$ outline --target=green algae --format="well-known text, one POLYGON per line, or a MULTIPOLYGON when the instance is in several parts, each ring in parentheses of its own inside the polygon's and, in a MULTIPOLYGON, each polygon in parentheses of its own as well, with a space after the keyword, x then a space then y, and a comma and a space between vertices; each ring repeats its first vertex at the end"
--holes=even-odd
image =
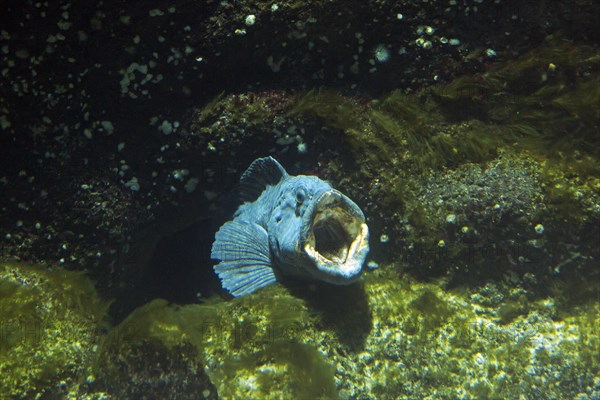
POLYGON ((0 392, 1 398, 20 398, 40 396, 51 398, 64 395, 65 391, 75 390, 90 373, 94 355, 91 349, 98 341, 103 318, 106 314, 108 304, 99 298, 91 281, 83 273, 32 265, 2 264, 0 268, 0 325, 1 329, 0 354, 0 371, 3 383, 0 392))
POLYGON ((522 315, 526 315, 528 311, 527 299, 522 295, 515 299, 508 299, 497 309, 498 321, 501 324, 507 324, 513 321, 517 318, 522 315))
POLYGON ((249 296, 228 302, 210 301, 204 304, 179 306, 157 299, 137 309, 109 333, 101 345, 94 369, 102 388, 113 394, 128 397, 138 397, 146 393, 190 393, 194 396, 208 389, 209 399, 218 392, 221 398, 337 398, 333 367, 317 348, 314 341, 318 335, 311 323, 314 319, 301 300, 289 295, 280 287, 270 287, 249 296), (137 383, 133 388, 130 383, 133 378, 137 383))
POLYGON ((437 296, 432 290, 424 288, 419 290, 419 294, 417 298, 411 301, 410 306, 413 309, 418 311, 423 318, 421 322, 419 331, 425 334, 434 329, 438 328, 445 323, 452 314, 451 310, 446 303, 437 296))
MULTIPOLYGON (((367 278, 366 289, 373 309, 374 329, 367 340, 366 349, 376 362, 362 363, 359 357, 356 368, 380 383, 372 390, 379 396, 401 395, 420 398, 427 397, 501 398, 535 397, 539 390, 549 398, 574 397, 581 392, 593 398, 594 384, 600 377, 597 350, 600 338, 596 331, 598 323, 591 315, 598 315, 599 307, 597 300, 575 315, 556 321, 556 309, 552 299, 528 299, 529 306, 498 321, 497 316, 506 313, 504 309, 526 301, 522 296, 516 295, 513 300, 501 300, 482 307, 479 299, 484 290, 450 291, 433 285, 407 281, 403 283, 390 279, 391 270, 384 267, 367 278), (581 378, 578 383, 574 378, 577 374, 581 378)), ((369 398, 365 394, 357 398, 369 398)))
POLYGON ((219 389, 219 394, 227 398, 259 398, 263 399, 292 398, 311 398, 330 399, 337 398, 333 367, 329 359, 318 350, 318 339, 326 334, 318 331, 315 325, 318 314, 311 312, 303 300, 290 295, 281 287, 273 287, 222 305, 220 325, 223 333, 221 342, 207 347, 206 351, 210 358, 220 354, 220 363, 210 372, 219 389), (233 356, 226 349, 234 344, 235 352, 233 356))
POLYGON ((441 119, 434 103, 421 94, 407 94, 396 90, 379 100, 375 100, 366 105, 361 105, 330 90, 314 90, 297 97, 288 115, 293 116, 317 117, 327 127, 344 132, 351 149, 375 163, 392 164, 402 164, 412 171, 424 172, 431 168, 456 165, 465 162, 482 161, 490 159, 496 154, 495 149, 504 141, 499 138, 496 128, 477 121, 472 121, 459 129, 441 119))
POLYGON ((196 399, 200 393, 205 398, 216 398, 216 391, 204 371, 202 352, 202 344, 207 338, 207 327, 214 323, 216 316, 215 310, 209 306, 203 307, 195 306, 181 307, 173 305, 161 299, 156 299, 135 310, 122 322, 111 330, 101 344, 94 367, 99 386, 119 398, 172 397, 175 392, 180 399, 196 399))
MULTIPOLYGON (((560 297, 563 291, 573 290, 575 286, 557 285, 553 297, 546 298, 512 286, 511 279, 502 285, 450 289, 443 283, 418 283, 405 274, 398 278, 396 265, 384 265, 366 274, 362 285, 337 291, 321 285, 299 296, 304 287, 300 285, 287 289, 279 283, 247 296, 226 301, 212 299, 203 304, 180 306, 158 299, 139 308, 108 333, 101 344, 93 371, 99 386, 115 396, 138 397, 145 393, 166 394, 204 393, 206 398, 264 398, 394 398, 400 396, 411 398, 503 398, 534 397, 542 391, 550 398, 574 397, 582 392, 593 399, 596 380, 600 379, 600 363, 595 349, 600 345, 597 317, 600 305, 594 298, 573 308, 560 297), (353 312, 358 289, 362 290, 370 322, 359 347, 348 346, 335 327, 341 325, 346 332, 361 326, 360 316, 353 312), (333 321, 324 303, 329 295, 333 308, 344 310, 333 321), (569 314, 557 315, 559 305, 573 311, 569 314), (342 301, 350 305, 340 308, 342 301)), ((578 280, 578 288, 589 293, 591 283, 578 280)), ((3 293, 15 292, 2 286, 3 293)))
POLYGON ((580 223, 586 220, 590 214, 595 215, 597 208, 597 197, 600 190, 600 174, 597 160, 588 156, 577 156, 578 159, 567 158, 556 163, 547 163, 541 171, 541 175, 544 186, 544 195, 550 212, 571 223, 580 223))
POLYGON ((268 350, 273 356, 274 362, 287 363, 290 367, 290 375, 295 378, 291 385, 292 393, 296 394, 295 398, 305 398, 324 399, 337 398, 334 376, 335 369, 317 349, 310 345, 295 343, 275 343, 268 350))
POLYGON ((363 161, 349 182, 377 178, 380 186, 385 188, 384 193, 374 193, 383 207, 407 213, 407 218, 423 222, 415 225, 424 232, 438 231, 436 227, 427 228, 428 220, 420 215, 419 201, 410 195, 420 184, 422 177, 447 168, 454 169, 466 164, 491 162, 502 154, 513 154, 517 157, 534 158, 543 165, 538 174, 543 183, 551 211, 581 221, 584 216, 594 212, 591 198, 597 193, 596 182, 587 179, 600 176, 599 161, 600 138, 598 127, 599 115, 597 108, 589 105, 600 104, 600 81, 597 76, 600 65, 597 48, 574 44, 559 37, 550 37, 540 47, 522 55, 518 59, 496 63, 487 72, 461 77, 449 83, 443 83, 411 93, 395 90, 377 100, 366 101, 349 98, 329 89, 314 90, 298 95, 291 101, 288 116, 310 123, 312 119, 342 141, 336 143, 340 153, 350 152, 363 161), (566 164, 576 179, 555 176, 566 164), (587 204, 583 209, 576 193, 584 193, 587 204))
POLYGON ((245 385, 226 385, 219 394, 226 398, 279 398, 283 397, 303 399, 338 399, 334 376, 334 368, 319 351, 310 345, 284 341, 277 341, 266 346, 263 350, 234 359, 225 360, 225 374, 224 379, 232 382, 238 379, 245 381, 245 385))
POLYGON ((600 60, 594 47, 577 45, 557 37, 550 37, 540 47, 514 60, 498 64, 489 71, 478 75, 462 77, 448 84, 435 86, 430 90, 440 102, 441 109, 448 118, 469 119, 475 117, 487 123, 491 122, 498 126, 501 143, 516 142, 518 148, 523 148, 554 159, 558 152, 567 152, 577 150, 598 156, 599 137, 597 127, 599 115, 597 107, 589 106, 600 102, 600 82, 596 75, 600 65, 600 60))

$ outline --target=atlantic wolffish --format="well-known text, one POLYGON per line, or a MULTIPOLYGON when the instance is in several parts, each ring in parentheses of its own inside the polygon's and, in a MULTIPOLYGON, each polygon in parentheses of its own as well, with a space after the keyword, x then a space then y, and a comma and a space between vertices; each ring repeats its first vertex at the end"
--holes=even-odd
POLYGON ((322 280, 334 284, 350 284, 360 276, 364 262, 369 250, 368 238, 369 232, 363 213, 355 203, 342 193, 334 189, 326 182, 314 176, 290 176, 274 158, 267 157, 255 160, 241 177, 240 186, 240 195, 243 202, 234 215, 233 220, 225 223, 216 234, 211 253, 213 259, 220 261, 214 268, 224 287, 235 296, 243 296, 285 277, 322 280))

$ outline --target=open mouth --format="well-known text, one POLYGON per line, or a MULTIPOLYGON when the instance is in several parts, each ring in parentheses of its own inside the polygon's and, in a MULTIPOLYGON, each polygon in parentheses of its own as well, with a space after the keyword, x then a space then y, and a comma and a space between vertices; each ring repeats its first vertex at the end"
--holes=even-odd
POLYGON ((304 249, 309 258, 321 269, 337 275, 350 276, 360 272, 368 247, 368 228, 361 213, 356 205, 337 191, 327 191, 319 198, 313 210, 311 223, 304 249))

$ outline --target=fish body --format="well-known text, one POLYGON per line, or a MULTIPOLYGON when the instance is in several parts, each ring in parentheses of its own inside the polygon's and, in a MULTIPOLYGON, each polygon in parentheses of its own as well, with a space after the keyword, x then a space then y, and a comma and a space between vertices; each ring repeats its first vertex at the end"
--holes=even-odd
POLYGON ((332 188, 330 184, 314 176, 299 175, 291 176, 272 156, 255 160, 240 179, 240 196, 243 203, 235 213, 232 220, 225 223, 216 234, 211 253, 213 259, 220 261, 214 268, 224 287, 236 297, 251 293, 284 277, 320 280, 334 284, 350 284, 360 277, 365 259, 369 251, 369 232, 364 215, 358 206, 344 194, 332 188))

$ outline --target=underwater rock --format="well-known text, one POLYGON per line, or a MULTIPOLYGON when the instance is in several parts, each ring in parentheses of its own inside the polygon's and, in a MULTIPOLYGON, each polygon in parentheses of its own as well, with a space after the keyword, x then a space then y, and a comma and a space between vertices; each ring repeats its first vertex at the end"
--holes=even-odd
POLYGON ((252 300, 241 299, 234 301, 182 306, 169 305, 165 300, 155 300, 137 309, 110 333, 100 347, 98 361, 94 367, 100 387, 120 398, 154 398, 158 395, 176 399, 218 398, 238 398, 259 399, 336 397, 333 367, 317 348, 314 335, 321 335, 311 324, 311 320, 302 301, 289 295, 281 288, 267 288, 252 295, 252 300))
POLYGON ((97 378, 97 385, 117 398, 146 399, 164 398, 177 399, 214 399, 218 398, 215 388, 204 370, 204 362, 201 354, 188 335, 200 335, 201 331, 194 333, 193 321, 186 321, 175 306, 169 306, 166 301, 157 299, 137 309, 107 335, 100 346, 97 361, 93 367, 97 378))
POLYGON ((580 309, 560 320, 556 320, 556 312, 564 307, 555 303, 552 297, 532 300, 528 291, 509 289, 510 284, 503 284, 493 290, 473 287, 455 290, 443 289, 440 285, 396 280, 391 266, 383 266, 366 277, 365 288, 374 324, 361 351, 346 353, 344 357, 336 357, 338 389, 349 399, 392 398, 399 395, 409 398, 425 398, 429 396, 444 398, 462 397, 471 399, 486 398, 494 399, 543 396, 556 399, 582 394, 591 398, 600 394, 598 383, 600 368, 599 359, 590 360, 600 343, 600 335, 593 333, 598 326, 599 303, 591 296, 580 309), (528 304, 508 319, 498 319, 504 314, 503 308, 512 301, 524 301, 523 297, 528 297, 528 304), (486 296, 502 295, 502 301, 487 302, 486 296))
POLYGON ((328 343, 333 342, 331 333, 320 331, 315 326, 315 320, 306 304, 302 300, 287 293, 282 287, 271 286, 251 295, 237 298, 233 301, 216 305, 217 317, 204 324, 205 341, 203 346, 209 373, 215 384, 219 395, 225 398, 269 399, 290 398, 337 398, 334 375, 334 367, 328 354, 328 343))
POLYGON ((150 388, 156 393, 171 388, 171 398, 186 398, 192 389, 225 398, 266 399, 293 398, 352 398, 361 399, 406 397, 411 398, 441 397, 492 398, 546 397, 551 399, 572 398, 579 394, 593 398, 600 393, 600 364, 595 350, 599 347, 597 288, 591 283, 580 282, 579 292, 587 286, 589 295, 577 300, 577 308, 564 301, 565 292, 573 288, 557 288, 552 296, 542 297, 507 280, 501 283, 450 289, 443 284, 414 282, 407 274, 398 279, 396 266, 384 265, 365 276, 364 284, 325 291, 318 287, 311 291, 303 285, 289 288, 273 285, 251 294, 225 302, 217 300, 195 305, 175 306, 158 299, 135 311, 109 335, 119 339, 102 343, 95 372, 99 382, 112 388, 111 394, 143 396, 150 388), (158 384, 157 375, 164 377, 158 384))
POLYGON ((104 395, 100 393, 93 394, 87 381, 93 380, 92 365, 101 336, 101 330, 108 305, 99 298, 92 282, 82 272, 71 272, 49 267, 18 264, 0 264, 0 370, 2 377, 0 388, 0 398, 44 398, 51 399, 83 397, 99 399, 104 395))
MULTIPOLYGON (((365 209, 376 238, 384 234, 391 240, 372 250, 386 259, 404 255, 386 249, 409 245, 408 219, 420 220, 418 209, 409 204, 415 178, 429 170, 493 160, 502 146, 540 150, 543 165, 547 150, 563 150, 564 163, 578 166, 562 177, 556 164, 549 170, 545 193, 556 209, 567 214, 585 207, 574 235, 594 227, 598 217, 597 192, 596 114, 587 105, 597 100, 597 50, 587 42, 586 28, 593 32, 596 5, 589 2, 526 3, 517 19, 510 3, 480 3, 476 8, 457 2, 441 10, 433 3, 399 2, 390 7, 357 2, 351 7, 335 7, 336 2, 310 1, 269 5, 250 2, 238 6, 217 2, 164 7, 156 3, 141 9, 133 4, 117 7, 81 4, 61 13, 48 12, 47 7, 7 8, 8 24, 0 38, 7 65, 2 74, 7 82, 0 90, 0 124, 7 138, 0 185, 6 199, 0 214, 0 260, 53 261, 74 269, 86 267, 101 287, 115 294, 118 318, 145 301, 142 291, 180 301, 193 301, 197 293, 192 286, 173 294, 160 285, 165 277, 152 254, 160 252, 162 243, 185 231, 187 240, 219 218, 223 197, 233 186, 239 174, 253 159, 271 154, 281 159, 295 173, 309 169, 323 179, 330 179, 365 209), (564 39, 543 40, 556 27, 564 28, 564 39), (107 46, 117 37, 127 46, 107 46), (469 76, 444 84, 467 71, 469 76), (156 23, 166 31, 156 34, 156 23), (243 21, 253 14, 250 27, 243 21), (496 30, 487 29, 493 19, 496 30)), ((208 243, 194 262, 176 262, 181 276, 191 276, 200 264, 203 294, 214 290, 208 243)), ((552 236, 552 213, 542 222, 552 236)))
POLYGON ((414 215, 419 215, 423 218, 409 220, 412 235, 408 239, 408 262, 418 273, 425 274, 439 268, 463 270, 463 274, 492 276, 496 273, 502 274, 504 269, 519 265, 543 273, 552 255, 529 243, 535 234, 533 227, 546 213, 546 206, 543 201, 543 190, 539 180, 540 165, 527 157, 519 158, 502 155, 483 166, 476 164, 466 164, 453 170, 431 174, 409 200, 412 207, 419 207, 408 212, 414 215), (455 215, 456 224, 446 224, 447 214, 455 215), (439 240, 445 240, 443 249, 436 245, 439 240), (483 267, 483 272, 476 270, 483 267))
POLYGON ((273 399, 282 398, 394 398, 400 395, 410 398, 440 397, 489 398, 537 397, 541 394, 553 399, 583 395, 593 398, 600 394, 600 364, 595 351, 600 345, 597 316, 600 311, 597 285, 581 280, 564 287, 557 278, 551 285, 555 288, 549 296, 542 296, 535 290, 506 279, 496 283, 450 288, 444 283, 421 283, 404 274, 398 279, 397 266, 387 264, 365 275, 363 284, 345 287, 316 287, 312 290, 301 284, 287 288, 277 284, 231 301, 212 300, 201 304, 176 306, 158 299, 135 311, 107 337, 120 338, 102 343, 95 372, 99 382, 112 387, 111 393, 144 395, 142 390, 162 390, 152 377, 169 366, 174 368, 161 383, 183 398, 198 381, 180 380, 192 374, 200 375, 211 397, 216 393, 222 398, 273 399), (134 376, 138 389, 128 387, 127 376, 134 376))

